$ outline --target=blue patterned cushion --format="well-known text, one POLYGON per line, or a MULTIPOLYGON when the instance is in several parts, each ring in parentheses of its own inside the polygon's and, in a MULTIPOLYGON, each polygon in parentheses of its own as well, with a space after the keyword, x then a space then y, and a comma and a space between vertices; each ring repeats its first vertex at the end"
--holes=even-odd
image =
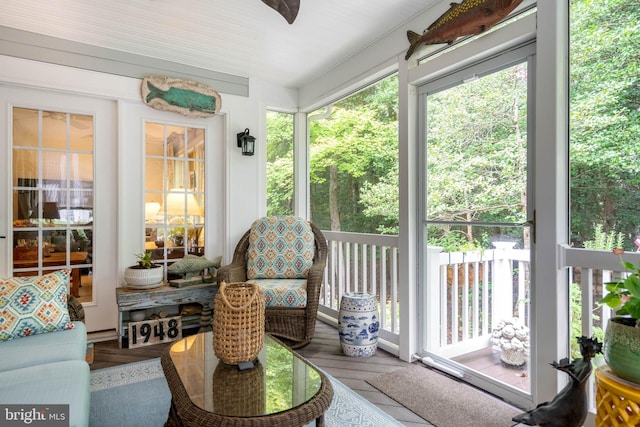
POLYGON ((0 280, 0 342, 22 337, 49 332, 75 328, 70 319, 67 307, 67 298, 70 270, 65 269, 41 276, 17 277, 0 280))
POLYGON ((249 246, 247 256, 247 279, 306 279, 309 270, 313 264, 314 250, 314 235, 308 222, 302 218, 291 216, 275 216, 258 219, 252 225, 249 237, 249 246))
POLYGON ((249 280, 248 283, 256 283, 263 291, 265 299, 265 308, 305 308, 307 304, 307 296, 306 289, 307 279, 262 279, 260 280, 249 280))

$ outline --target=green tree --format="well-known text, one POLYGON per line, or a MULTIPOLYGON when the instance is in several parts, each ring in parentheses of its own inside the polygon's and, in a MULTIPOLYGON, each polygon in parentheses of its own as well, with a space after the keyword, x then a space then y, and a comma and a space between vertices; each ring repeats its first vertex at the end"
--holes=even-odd
POLYGON ((585 241, 593 239, 594 224, 603 224, 605 234, 616 230, 631 238, 626 240, 632 243, 639 230, 637 208, 640 204, 640 145, 638 141, 640 131, 640 0, 571 0, 570 67, 571 220, 572 244, 582 246, 585 241))
POLYGON ((293 158, 294 118, 292 114, 268 111, 267 116, 267 215, 282 215, 293 214, 294 187, 293 158))
MULTIPOLYGON (((323 229, 373 233, 390 232, 397 233, 398 213, 397 195, 392 199, 383 200, 387 208, 385 214, 370 208, 370 203, 376 203, 367 195, 362 195, 389 182, 397 182, 398 145, 397 140, 397 76, 394 75, 326 108, 310 114, 310 171, 312 220, 323 229)), ((394 191, 398 191, 396 184, 394 191)))
MULTIPOLYGON (((523 63, 470 82, 427 96, 427 216, 429 220, 460 222, 507 222, 518 223, 526 220, 527 100, 527 67, 523 63)), ((430 243, 454 249, 451 244, 463 244, 481 245, 481 236, 474 235, 474 227, 445 226, 429 228, 430 243), (450 232, 462 233, 464 239, 452 238, 450 232)))

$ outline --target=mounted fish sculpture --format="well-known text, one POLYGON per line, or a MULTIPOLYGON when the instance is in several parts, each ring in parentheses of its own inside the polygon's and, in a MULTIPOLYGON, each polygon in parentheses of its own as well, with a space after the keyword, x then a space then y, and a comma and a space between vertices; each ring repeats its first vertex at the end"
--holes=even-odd
POLYGON ((405 60, 409 59, 417 48, 422 44, 429 45, 446 43, 451 44, 459 37, 479 34, 489 29, 511 13, 517 6, 521 4, 523 0, 465 0, 460 3, 450 3, 450 9, 441 16, 424 31, 421 35, 410 30, 406 32, 410 46, 405 56, 405 60))
POLYGON ((297 16, 299 10, 300 4, 300 0, 262 0, 264 3, 281 14, 289 24, 293 24, 297 16))
POLYGON ((215 115, 220 111, 221 105, 221 97, 219 93, 213 89, 203 84, 194 81, 158 76, 147 76, 142 80, 141 89, 142 98, 145 104, 153 108, 160 110, 178 113, 188 117, 206 118, 215 115))

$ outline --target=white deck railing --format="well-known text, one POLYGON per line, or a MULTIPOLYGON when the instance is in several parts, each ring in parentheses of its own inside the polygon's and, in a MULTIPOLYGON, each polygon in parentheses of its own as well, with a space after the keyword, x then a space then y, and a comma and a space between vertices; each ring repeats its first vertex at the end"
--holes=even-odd
MULTIPOLYGON (((432 328, 427 334, 436 346, 451 356, 469 349, 469 344, 484 347, 488 345, 494 319, 518 317, 527 325, 528 319, 526 307, 529 275, 529 251, 513 249, 509 245, 493 250, 446 253, 439 248, 430 247, 429 265, 425 292, 429 293, 430 301, 439 301, 438 310, 428 310, 427 326, 432 328)), ((400 323, 398 277, 398 236, 342 232, 322 231, 328 243, 328 256, 324 279, 324 285, 320 299, 320 312, 337 323, 341 295, 347 292, 366 292, 376 295, 380 304, 380 338, 395 345, 399 343, 400 323)))
MULTIPOLYGON (((524 325, 529 326, 528 302, 530 283, 530 251, 497 246, 494 250, 443 253, 441 248, 428 247, 429 252, 424 294, 440 304, 419 310, 428 314, 425 318, 430 349, 446 357, 452 357, 489 346, 491 333, 496 322, 503 318, 518 317, 524 325)), ((369 292, 378 296, 381 303, 381 321, 380 338, 397 345, 400 321, 398 279, 398 237, 392 236, 323 231, 329 247, 323 290, 320 301, 320 312, 337 322, 340 300, 344 292, 369 292)), ((580 324, 583 336, 592 336, 595 328, 604 329, 611 313, 608 308, 597 307, 597 302, 602 296, 604 284, 623 274, 620 259, 609 251, 577 249, 564 245, 560 247, 560 268, 567 268, 570 275, 570 283, 580 286, 581 302, 580 324)), ((623 258, 635 264, 640 264, 640 254, 626 253, 623 258)), ((594 401, 592 385, 589 389, 591 405, 594 401)))
POLYGON ((530 277, 530 250, 513 249, 513 244, 497 242, 494 249, 479 251, 453 252, 441 252, 439 248, 429 247, 430 252, 425 292, 428 296, 429 301, 439 301, 438 310, 430 309, 426 317, 427 343, 428 349, 446 357, 453 357, 490 346, 491 333, 497 321, 518 318, 523 325, 529 326, 528 305, 528 297, 530 277))
POLYGON ((380 338, 397 345, 399 333, 398 266, 398 236, 328 231, 322 231, 328 243, 328 252, 327 263, 325 271, 323 291, 320 298, 320 312, 337 321, 340 301, 343 294, 349 292, 366 292, 376 295, 380 304, 380 338))
MULTIPOLYGON (((582 336, 592 336, 596 327, 604 329, 612 313, 608 307, 599 307, 597 303, 606 291, 604 284, 622 277, 625 273, 620 257, 615 255, 611 251, 578 249, 565 245, 561 245, 561 268, 569 268, 571 282, 580 286, 582 300, 581 317, 582 336)), ((636 264, 640 264, 640 253, 627 252, 622 256, 624 260, 636 264)))
MULTIPOLYGON (((570 283, 580 287, 581 305, 580 319, 573 319, 574 323, 579 321, 581 326, 581 335, 591 337, 596 335, 596 328, 600 329, 599 333, 603 334, 609 319, 612 315, 612 310, 605 306, 600 307, 597 303, 606 292, 605 286, 607 282, 616 280, 625 274, 620 258, 609 251, 580 249, 573 248, 567 245, 560 245, 560 268, 568 268, 570 275, 570 283)), ((593 375, 588 389, 591 412, 595 412, 595 388, 593 375)), ((640 254, 627 252, 623 256, 624 260, 638 265, 640 261, 640 254)), ((596 360, 596 365, 605 362, 596 360)), ((581 357, 575 354, 571 357, 581 357)), ((572 335, 571 339, 576 340, 572 335)))

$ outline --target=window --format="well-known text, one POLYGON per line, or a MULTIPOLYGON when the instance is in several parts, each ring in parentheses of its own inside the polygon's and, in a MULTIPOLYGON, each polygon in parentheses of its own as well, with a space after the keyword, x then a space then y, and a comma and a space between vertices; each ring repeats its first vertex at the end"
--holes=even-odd
POLYGON ((145 123, 145 249, 152 252, 153 258, 156 262, 166 263, 183 257, 187 254, 204 255, 205 157, 205 129, 169 125, 158 123, 145 123))
POLYGON ((92 300, 93 207, 94 171, 93 163, 94 121, 93 116, 54 111, 49 111, 15 107, 13 111, 13 175, 12 179, 13 201, 12 217, 13 225, 13 275, 37 275, 64 268, 71 268, 71 293, 84 302, 92 300))
POLYGON ((398 99, 398 75, 392 75, 340 101, 309 114, 310 150, 310 193, 311 215, 313 222, 324 230, 385 234, 398 234, 398 125, 397 121, 398 99))
POLYGON ((294 126, 294 114, 267 111, 267 209, 268 215, 290 215, 294 213, 294 179, 293 156, 294 126))
POLYGON ((571 243, 575 247, 589 247, 595 249, 611 249, 611 245, 622 244, 625 250, 637 250, 640 241, 636 244, 640 231, 638 208, 640 204, 640 175, 638 167, 640 156, 640 82, 638 78, 640 67, 640 34, 637 30, 640 19, 640 10, 637 3, 620 0, 603 0, 597 1, 571 0, 570 5, 571 20, 570 35, 570 119, 571 243), (604 246, 598 242, 603 235, 613 242, 604 246))
MULTIPOLYGON (((637 30, 640 14, 637 3, 620 0, 570 0, 570 81, 569 117, 570 171, 570 246, 574 248, 608 251, 618 247, 630 252, 640 250, 640 221, 638 215, 638 207, 640 200, 640 175, 637 170, 640 156, 640 83, 637 76, 640 66, 640 34, 637 30)), ((579 357, 579 345, 573 337, 584 335, 594 335, 602 341, 611 310, 596 305, 603 295, 603 284, 614 279, 612 271, 574 267, 569 270, 570 277, 571 349, 573 357, 579 357), (590 330, 582 329, 589 324, 590 330), (585 320, 586 312, 590 318, 585 320)))

